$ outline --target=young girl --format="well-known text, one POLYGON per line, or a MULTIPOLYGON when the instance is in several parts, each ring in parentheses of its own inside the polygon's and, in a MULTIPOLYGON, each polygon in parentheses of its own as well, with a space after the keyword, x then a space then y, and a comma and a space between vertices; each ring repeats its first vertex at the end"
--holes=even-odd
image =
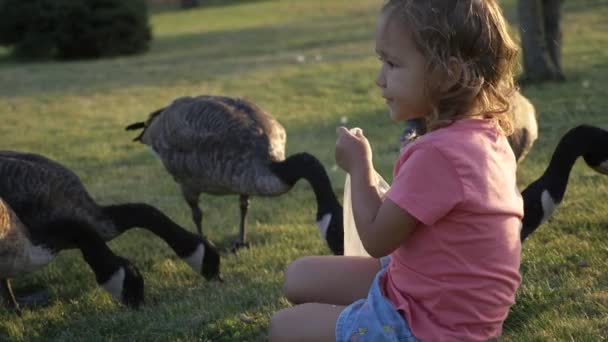
POLYGON ((278 312, 272 317, 269 339, 278 341, 486 341, 499 336, 520 282, 520 225, 524 206, 516 186, 516 161, 505 136, 512 130, 507 98, 513 90, 513 67, 518 51, 508 34, 505 20, 495 0, 390 0, 385 3, 377 22, 376 49, 382 64, 376 81, 390 110, 390 118, 396 122, 424 118, 429 132, 406 146, 397 160, 391 187, 383 198, 378 195, 370 145, 360 129, 339 128, 336 155, 337 164, 350 174, 353 212, 358 233, 366 250, 373 258, 324 256, 302 258, 291 264, 286 272, 284 294, 295 306, 278 312))

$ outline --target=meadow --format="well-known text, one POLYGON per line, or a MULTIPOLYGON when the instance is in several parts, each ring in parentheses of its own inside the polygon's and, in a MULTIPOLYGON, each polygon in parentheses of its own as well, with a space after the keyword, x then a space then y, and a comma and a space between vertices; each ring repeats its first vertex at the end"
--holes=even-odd
MULTIPOLYGON (((334 165, 335 128, 340 125, 361 126, 373 145, 376 167, 386 179, 390 179, 401 127, 391 123, 374 81, 378 66, 373 41, 376 13, 382 1, 362 0, 270 0, 247 2, 233 0, 183 12, 166 6, 151 9, 151 23, 155 37, 147 54, 93 61, 19 63, 11 58, 7 49, 0 49, 0 149, 38 152, 74 169, 98 203, 144 202, 154 205, 187 229, 195 231, 188 209, 171 177, 143 145, 132 143, 133 133, 123 129, 180 96, 210 94, 247 97, 274 115, 288 130, 287 154, 306 151, 315 155, 325 166, 340 199, 345 175, 334 165)), ((284 267, 299 256, 330 253, 313 222, 316 212, 314 196, 308 184, 302 180, 291 192, 276 198, 252 198, 248 219, 248 238, 252 246, 235 255, 225 252, 222 264, 224 283, 208 282, 191 271, 158 237, 136 228, 108 244, 118 254, 133 261, 145 278, 146 303, 141 310, 130 310, 117 303, 95 283, 94 275, 77 251, 65 251, 42 270, 13 280, 16 293, 46 287, 52 299, 47 307, 24 311, 22 318, 0 307, 0 341, 264 341, 271 313, 288 305, 281 293, 284 267)), ((521 271, 524 280, 505 326, 503 341, 596 341, 608 339, 608 178, 590 170, 581 159, 573 168, 565 198, 555 215, 524 244, 521 271)), ((517 172, 520 190, 542 174, 561 135, 582 122, 608 129, 608 0, 565 1, 564 10, 564 67, 568 82, 525 87, 522 92, 533 101, 539 114, 540 138, 517 172)), ((238 196, 215 197, 203 194, 204 231, 220 248, 227 249, 238 231, 238 196)), ((501 2, 517 36, 514 0, 501 2)))

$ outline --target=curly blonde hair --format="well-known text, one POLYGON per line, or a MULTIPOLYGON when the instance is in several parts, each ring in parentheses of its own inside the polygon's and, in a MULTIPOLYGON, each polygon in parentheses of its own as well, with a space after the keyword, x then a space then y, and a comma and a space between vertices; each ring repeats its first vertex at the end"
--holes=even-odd
POLYGON ((432 110, 427 119, 427 127, 431 130, 446 126, 458 119, 481 115, 485 118, 495 120, 506 136, 513 132, 513 119, 509 100, 515 90, 513 76, 519 49, 509 34, 506 21, 499 6, 495 0, 387 0, 383 7, 383 13, 392 18, 399 19, 412 34, 413 41, 418 49, 427 59, 427 78, 425 84, 425 93, 432 104, 432 110), (446 89, 445 84, 451 85, 446 89))

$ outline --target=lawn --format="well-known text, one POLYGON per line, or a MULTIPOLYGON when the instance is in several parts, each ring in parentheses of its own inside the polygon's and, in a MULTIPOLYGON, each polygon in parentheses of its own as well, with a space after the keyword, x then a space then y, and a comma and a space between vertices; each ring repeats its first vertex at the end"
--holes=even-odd
MULTIPOLYGON (((152 10, 151 22, 155 38, 147 54, 98 61, 18 63, 10 58, 6 49, 0 50, 0 149, 28 151, 49 156, 76 171, 96 201, 105 204, 140 201, 154 205, 187 229, 194 231, 189 212, 177 186, 156 159, 141 145, 130 142, 134 134, 123 131, 126 125, 145 118, 147 114, 183 95, 214 94, 248 97, 270 112, 284 125, 288 133, 287 153, 306 151, 318 157, 326 167, 340 199, 345 175, 336 168, 333 158, 336 125, 361 126, 373 144, 376 168, 389 180, 400 128, 391 124, 374 82, 378 64, 374 53, 373 32, 376 12, 382 1, 360 0, 270 0, 247 2, 232 1, 187 12, 162 8, 152 10)), ((314 195, 306 182, 298 183, 291 192, 277 198, 252 198, 248 220, 250 248, 235 255, 225 253, 222 264, 225 283, 208 282, 191 271, 161 240, 146 231, 135 229, 109 243, 112 250, 134 262, 145 278, 146 305, 136 312, 119 305, 95 283, 94 275, 77 251, 65 251, 43 270, 14 280, 16 293, 44 287, 50 291, 50 305, 17 316, 0 307, 0 340, 19 341, 264 341, 270 315, 287 304, 280 293, 285 265, 301 255, 330 254, 316 229, 314 195)), ((608 179, 579 162, 574 166, 565 199, 553 218, 524 244, 521 271, 524 280, 505 326, 503 341, 598 341, 608 337, 608 179)), ((564 67, 569 82, 528 87, 523 90, 539 111, 540 137, 517 174, 521 190, 542 173, 561 135, 578 124, 586 123, 608 128, 608 19, 608 2, 604 0, 566 1, 564 8, 564 67)), ((224 249, 238 233, 238 196, 217 197, 202 195, 205 234, 224 249)), ((511 22, 515 24, 514 0, 502 2, 511 22)))

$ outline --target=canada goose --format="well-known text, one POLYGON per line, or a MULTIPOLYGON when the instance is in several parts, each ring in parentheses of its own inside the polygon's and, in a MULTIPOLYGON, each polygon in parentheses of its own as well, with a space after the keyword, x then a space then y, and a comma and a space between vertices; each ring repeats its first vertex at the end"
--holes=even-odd
POLYGON ((553 214, 557 206, 562 200, 565 193, 570 172, 576 160, 581 156, 590 167, 600 173, 608 175, 608 131, 589 125, 580 125, 570 130, 561 138, 543 175, 524 189, 522 195, 524 202, 524 216, 522 224, 521 238, 522 242, 553 214))
POLYGON ((150 114, 146 122, 140 122, 129 125, 126 130, 144 129, 134 140, 149 145, 181 188, 183 196, 191 209, 193 222, 202 235, 202 212, 197 203, 202 192, 217 195, 240 194, 240 235, 233 245, 234 250, 245 245, 245 221, 250 195, 273 196, 285 193, 302 177, 311 184, 317 200, 317 224, 323 237, 335 255, 343 253, 342 208, 333 192, 330 181, 322 164, 313 156, 307 153, 298 153, 285 159, 286 134, 284 128, 269 114, 248 100, 219 96, 179 97, 169 105, 150 114))
POLYGON ((132 203, 116 205, 100 206, 91 198, 76 174, 56 162, 35 154, 0 150, 0 196, 2 200, 0 248, 0 276, 3 297, 13 307, 19 307, 12 295, 8 279, 17 275, 34 271, 50 262, 63 249, 78 248, 96 276, 96 281, 116 299, 129 306, 136 307, 144 302, 143 280, 137 268, 128 260, 114 254, 105 243, 131 228, 140 227, 147 229, 160 237, 185 261, 198 273, 209 279, 219 277, 219 255, 212 244, 203 238, 180 227, 154 207, 143 203, 132 203))

